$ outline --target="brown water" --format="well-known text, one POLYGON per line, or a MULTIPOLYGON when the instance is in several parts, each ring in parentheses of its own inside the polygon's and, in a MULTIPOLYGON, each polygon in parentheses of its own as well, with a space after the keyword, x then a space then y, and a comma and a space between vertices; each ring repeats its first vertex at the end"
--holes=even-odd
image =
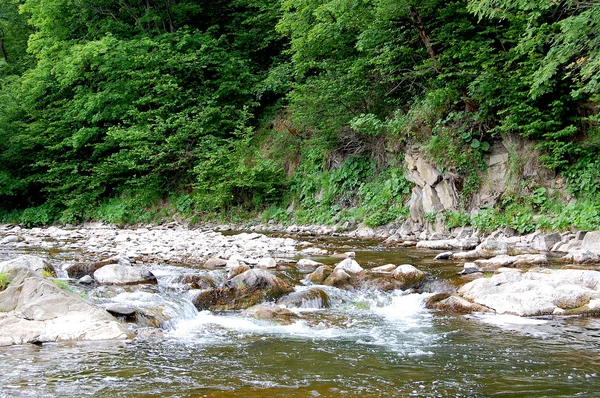
MULTIPOLYGON (((430 293, 390 292, 348 292, 326 287, 333 304, 332 308, 317 310, 296 309, 302 320, 287 326, 244 317, 239 312, 197 313, 181 303, 189 300, 170 286, 168 276, 179 268, 158 264, 159 288, 166 300, 186 308, 172 327, 160 335, 126 342, 85 343, 0 348, 0 397, 382 397, 600 397, 600 319, 528 319, 506 316, 455 316, 428 311, 423 305, 430 293)), ((459 265, 431 260, 436 253, 412 249, 385 249, 370 241, 328 239, 318 244, 338 251, 355 250, 360 264, 410 263, 430 272, 438 279, 454 279, 459 265)))

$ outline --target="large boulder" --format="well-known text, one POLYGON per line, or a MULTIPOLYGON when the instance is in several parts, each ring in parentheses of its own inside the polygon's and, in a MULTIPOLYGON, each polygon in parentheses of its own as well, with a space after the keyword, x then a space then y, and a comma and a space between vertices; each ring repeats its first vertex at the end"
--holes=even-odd
POLYGON ((301 272, 312 272, 316 270, 316 269, 325 264, 308 259, 300 259, 296 264, 296 268, 301 272))
POLYGON ((123 266, 132 266, 131 261, 126 257, 121 255, 117 255, 109 258, 98 261, 92 262, 80 262, 69 265, 65 268, 65 270, 70 278, 79 279, 87 275, 93 276, 95 272, 106 265, 119 264, 123 266))
POLYGON ((192 300, 195 306, 200 310, 221 310, 244 309, 267 300, 275 300, 287 293, 294 291, 292 285, 268 271, 260 269, 250 269, 230 279, 220 288, 209 289, 202 291, 192 300))
POLYGON ((37 343, 64 341, 87 341, 128 339, 128 332, 118 321, 104 310, 90 304, 77 295, 62 289, 51 281, 26 268, 13 268, 7 272, 10 283, 6 289, 0 293, 0 346, 16 344, 37 343))
POLYGON ((324 280, 323 284, 327 286, 333 286, 338 288, 347 289, 352 289, 352 277, 349 273, 342 269, 336 269, 324 280))
POLYGON ((587 232, 583 238, 582 245, 582 250, 590 252, 596 254, 600 254, 600 231, 591 231, 587 232))
POLYGON ((40 275, 43 271, 48 272, 51 276, 56 276, 54 268, 45 260, 41 258, 31 255, 23 255, 7 261, 0 262, 0 273, 8 272, 14 269, 21 268, 25 268, 30 270, 40 275))
POLYGON ((459 294, 464 297, 477 303, 493 309, 499 313, 507 313, 525 316, 543 315, 556 313, 566 310, 574 310, 587 304, 592 300, 600 298, 600 272, 585 270, 564 270, 534 269, 527 272, 503 270, 503 272, 495 274, 490 278, 481 278, 466 284, 459 289, 459 294))

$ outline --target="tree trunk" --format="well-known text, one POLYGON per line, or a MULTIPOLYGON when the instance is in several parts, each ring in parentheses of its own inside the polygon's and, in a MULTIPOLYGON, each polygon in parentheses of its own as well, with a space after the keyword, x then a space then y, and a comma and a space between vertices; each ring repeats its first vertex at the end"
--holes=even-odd
POLYGON ((420 37, 428 52, 430 57, 433 62, 433 67, 435 71, 439 73, 437 65, 437 56, 435 50, 434 50, 428 37, 423 24, 420 16, 416 8, 411 4, 409 7, 410 14, 413 20, 413 22, 419 33, 420 37))

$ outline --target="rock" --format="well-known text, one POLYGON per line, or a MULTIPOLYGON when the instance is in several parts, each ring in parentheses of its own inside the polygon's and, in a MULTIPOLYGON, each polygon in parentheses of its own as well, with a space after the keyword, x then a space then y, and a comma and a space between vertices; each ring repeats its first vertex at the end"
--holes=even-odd
POLYGON ((111 264, 106 265, 94 272, 94 278, 98 284, 126 285, 143 284, 156 284, 157 282, 156 277, 149 271, 144 271, 134 267, 120 264, 111 264))
POLYGON ((386 275, 371 279, 365 279, 361 280, 358 284, 362 290, 379 291, 388 291, 407 288, 406 282, 402 280, 398 280, 391 275, 386 275))
POLYGON ((272 269, 277 267, 277 263, 276 260, 270 257, 266 257, 258 260, 258 262, 256 265, 257 268, 264 269, 272 269))
POLYGON ((300 251, 301 254, 306 255, 320 256, 321 255, 328 255, 329 253, 327 250, 313 247, 309 247, 300 251))
POLYGON ((280 323, 287 324, 291 324, 301 317, 288 309, 276 306, 268 305, 256 305, 246 309, 243 313, 244 315, 252 317, 259 319, 276 321, 280 323))
POLYGON ((402 283, 402 288, 405 289, 413 287, 417 285, 426 277, 424 272, 409 264, 404 264, 399 266, 393 271, 392 276, 397 280, 402 283))
POLYGON ((448 251, 448 252, 439 253, 435 258, 435 260, 447 260, 452 259, 453 255, 453 252, 448 251))
POLYGON ((482 269, 478 267, 476 263, 470 262, 464 263, 463 270, 457 274, 461 275, 465 275, 477 273, 482 273, 483 271, 482 269))
POLYGON ((427 308, 453 313, 466 314, 481 312, 493 312, 493 310, 487 307, 469 301, 462 297, 445 293, 440 293, 429 298, 426 304, 427 308))
POLYGON ((0 244, 7 244, 20 242, 22 239, 17 235, 9 235, 5 237, 0 241, 0 244))
POLYGON ((575 309, 583 306, 592 300, 600 298, 600 272, 583 270, 563 270, 536 269, 522 273, 517 271, 497 273, 490 278, 477 279, 463 286, 458 290, 460 295, 479 304, 489 307, 500 313, 509 313, 524 316, 530 316, 552 314, 557 307, 567 310, 575 309))
POLYGON ((371 269, 371 272, 376 273, 391 274, 397 267, 396 265, 392 264, 387 264, 381 266, 375 267, 371 269))
POLYGON ((348 251, 350 252, 339 253, 335 253, 331 255, 331 257, 336 258, 344 258, 342 259, 350 258, 354 258, 356 257, 356 253, 353 251, 348 251))
POLYGON ((62 289, 49 280, 24 267, 10 269, 9 276, 11 282, 5 290, 0 293, 0 346, 16 344, 37 343, 64 341, 87 341, 128 339, 128 332, 119 322, 104 310, 88 303, 79 296, 62 289))
POLYGON ((327 277, 323 283, 324 285, 337 287, 342 289, 351 287, 351 281, 352 277, 343 269, 334 269, 334 271, 327 277))
POLYGON ((561 237, 559 233, 553 233, 549 234, 542 234, 538 235, 531 246, 535 250, 544 252, 548 252, 552 250, 553 246, 561 241, 561 237))
POLYGON ((596 254, 589 251, 578 250, 569 253, 562 258, 563 261, 570 261, 578 264, 595 263, 600 262, 600 257, 596 254))
POLYGON ((7 261, 0 262, 0 273, 8 272, 13 269, 20 268, 26 268, 36 273, 41 275, 43 271, 47 272, 50 276, 56 276, 56 273, 54 269, 48 262, 41 258, 31 255, 23 255, 7 261))
POLYGON ((319 288, 309 288, 311 289, 291 293, 288 295, 281 298, 277 303, 278 305, 282 305, 289 308, 312 308, 314 309, 329 308, 329 298, 325 291, 319 288))
POLYGON ((548 264, 548 257, 544 254, 522 254, 516 256, 502 255, 494 257, 490 259, 476 260, 475 263, 487 271, 494 271, 499 268, 511 266, 516 268, 521 267, 527 267, 548 264))
POLYGON ((315 271, 308 275, 307 274, 306 280, 314 284, 322 284, 328 276, 332 273, 332 270, 329 266, 323 265, 319 267, 315 270, 315 271))
POLYGON ((208 289, 200 292, 192 301, 198 310, 221 310, 244 309, 266 300, 274 300, 292 291, 293 287, 287 282, 276 276, 267 270, 257 269, 252 269, 244 272, 225 282, 224 286, 220 288, 208 289))
POLYGON ((209 277, 201 275, 185 275, 181 281, 188 286, 193 289, 207 289, 215 287, 214 281, 209 277))
POLYGON ((334 269, 334 271, 337 270, 343 270, 349 273, 354 274, 359 273, 364 270, 356 261, 350 258, 348 258, 338 263, 334 269))
POLYGON ((224 259, 216 257, 214 257, 209 259, 204 263, 203 267, 207 269, 209 269, 222 268, 226 266, 228 262, 224 259))
POLYGON ((596 254, 600 254, 600 231, 589 231, 584 235, 582 243, 582 250, 590 252, 596 254))
POLYGON ((438 250, 469 250, 474 248, 478 245, 479 241, 477 238, 471 238, 467 239, 451 239, 441 240, 423 241, 419 241, 415 247, 419 248, 438 250))
POLYGON ((474 232, 473 228, 463 227, 464 228, 460 228, 455 237, 455 239, 460 240, 468 239, 471 238, 474 232))
POLYGON ((251 269, 250 267, 244 264, 245 265, 237 265, 236 267, 229 269, 228 273, 227 274, 227 279, 230 279, 251 269))
POLYGON ((78 283, 81 284, 86 285, 90 285, 94 283, 95 282, 93 278, 91 276, 87 275, 84 276, 78 280, 78 283))
POLYGON ((318 262, 308 259, 300 259, 296 264, 296 268, 301 272, 311 272, 315 270, 319 267, 323 265, 322 263, 318 262))
POLYGON ((103 260, 91 263, 78 263, 72 264, 66 267, 65 270, 70 278, 81 278, 86 275, 92 276, 98 270, 103 267, 107 265, 119 264, 123 266, 131 267, 132 265, 130 259, 124 256, 119 255, 103 260))

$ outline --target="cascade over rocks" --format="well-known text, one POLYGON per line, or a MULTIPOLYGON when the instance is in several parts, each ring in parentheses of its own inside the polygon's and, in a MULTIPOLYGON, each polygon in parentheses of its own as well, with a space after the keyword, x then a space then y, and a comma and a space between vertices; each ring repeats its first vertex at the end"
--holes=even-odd
POLYGON ((104 310, 88 303, 80 297, 62 289, 51 281, 24 267, 15 267, 8 270, 10 283, 6 289, 0 293, 0 346, 4 345, 66 341, 118 340, 128 338, 128 332, 118 321, 104 310))

